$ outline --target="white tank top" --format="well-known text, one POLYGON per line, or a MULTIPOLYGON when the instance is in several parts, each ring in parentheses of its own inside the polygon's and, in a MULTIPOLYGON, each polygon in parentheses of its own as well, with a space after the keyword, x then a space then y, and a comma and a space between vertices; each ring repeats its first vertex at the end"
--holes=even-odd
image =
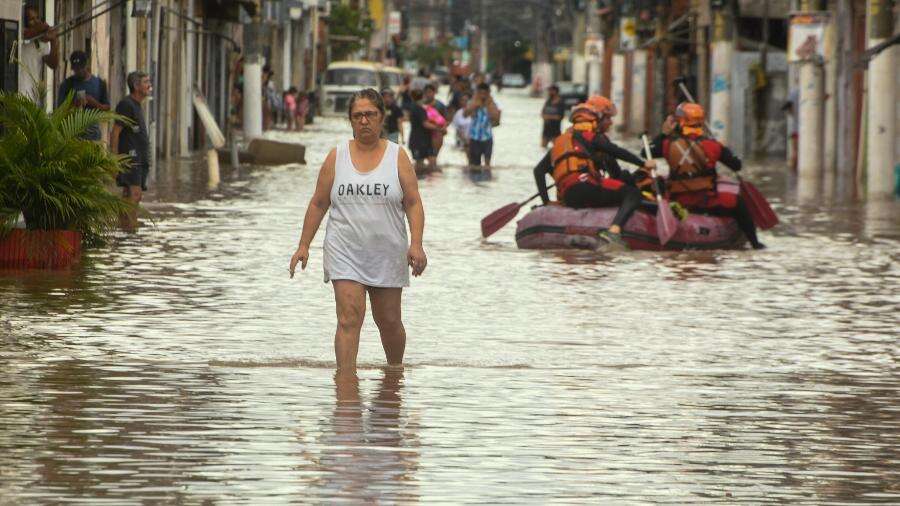
POLYGON ((407 260, 408 242, 402 191, 399 180, 398 167, 399 144, 388 141, 381 163, 374 169, 365 173, 357 171, 351 160, 349 142, 338 144, 336 151, 335 176, 330 195, 331 202, 324 244, 324 259, 325 283, 334 280, 353 280, 367 286, 380 287, 409 287, 409 270, 407 260))

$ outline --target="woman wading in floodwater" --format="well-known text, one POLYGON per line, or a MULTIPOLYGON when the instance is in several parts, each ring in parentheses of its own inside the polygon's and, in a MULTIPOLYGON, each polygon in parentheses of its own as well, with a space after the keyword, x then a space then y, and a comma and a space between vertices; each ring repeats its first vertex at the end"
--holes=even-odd
POLYGON ((379 330, 387 361, 391 365, 401 365, 405 348, 406 334, 401 319, 401 289, 409 285, 409 265, 414 276, 420 275, 428 264, 422 245, 424 213, 418 190, 416 176, 409 158, 399 145, 381 138, 385 109, 381 95, 371 88, 353 94, 349 103, 349 113, 354 139, 340 144, 329 153, 320 171, 316 188, 306 211, 298 247, 291 259, 289 270, 292 278, 298 263, 305 269, 309 256, 309 247, 326 212, 330 210, 324 245, 325 282, 331 281, 334 289, 338 322, 335 337, 336 362, 338 370, 355 370, 360 332, 366 309, 366 292, 371 302, 373 318, 379 330), (409 223, 411 241, 408 242, 404 212, 409 223))

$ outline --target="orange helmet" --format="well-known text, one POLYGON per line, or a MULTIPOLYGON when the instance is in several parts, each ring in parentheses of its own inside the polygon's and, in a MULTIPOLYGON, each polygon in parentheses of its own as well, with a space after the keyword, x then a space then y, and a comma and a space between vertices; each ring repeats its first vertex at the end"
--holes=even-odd
POLYGON ((589 97, 586 103, 594 108, 595 112, 601 117, 612 117, 617 114, 617 110, 613 102, 609 99, 600 95, 594 95, 589 97))
POLYGON ((702 126, 705 118, 705 113, 703 107, 698 104, 690 102, 683 102, 678 105, 675 112, 675 116, 681 126, 697 127, 702 126))
POLYGON ((577 130, 595 130, 599 119, 599 115, 595 107, 586 102, 573 106, 569 119, 573 126, 577 130))

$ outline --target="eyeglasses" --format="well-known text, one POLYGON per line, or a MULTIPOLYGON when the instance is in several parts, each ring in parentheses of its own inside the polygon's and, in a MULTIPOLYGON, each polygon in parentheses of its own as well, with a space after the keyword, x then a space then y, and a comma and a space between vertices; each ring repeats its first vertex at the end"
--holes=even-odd
POLYGON ((371 122, 378 118, 380 111, 362 111, 360 112, 356 112, 351 114, 351 120, 355 122, 361 122, 364 117, 368 122, 371 122))

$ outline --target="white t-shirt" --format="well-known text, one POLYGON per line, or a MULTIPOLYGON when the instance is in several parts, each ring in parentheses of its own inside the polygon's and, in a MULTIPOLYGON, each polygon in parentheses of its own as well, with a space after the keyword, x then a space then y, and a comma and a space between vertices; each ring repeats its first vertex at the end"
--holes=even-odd
POLYGON ((472 117, 465 117, 463 108, 456 111, 451 123, 456 130, 458 135, 463 138, 468 139, 468 133, 469 127, 472 121, 472 117))
POLYGON ((18 69, 19 75, 19 91, 30 96, 33 94, 33 89, 36 83, 41 81, 45 78, 43 56, 50 54, 50 46, 49 42, 40 42, 40 47, 37 40, 30 43, 23 43, 20 49, 20 59, 22 66, 18 69))

